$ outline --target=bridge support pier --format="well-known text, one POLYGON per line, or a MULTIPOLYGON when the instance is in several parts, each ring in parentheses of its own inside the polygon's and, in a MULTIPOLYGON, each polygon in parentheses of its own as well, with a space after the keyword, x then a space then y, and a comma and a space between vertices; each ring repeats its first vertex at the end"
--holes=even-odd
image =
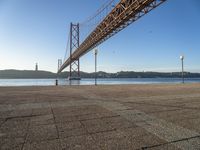
POLYGON ((74 59, 72 56, 74 50, 76 50, 79 46, 79 24, 75 24, 71 23, 70 28, 70 71, 68 79, 71 80, 78 80, 82 79, 80 77, 80 68, 79 57, 78 59, 74 59))

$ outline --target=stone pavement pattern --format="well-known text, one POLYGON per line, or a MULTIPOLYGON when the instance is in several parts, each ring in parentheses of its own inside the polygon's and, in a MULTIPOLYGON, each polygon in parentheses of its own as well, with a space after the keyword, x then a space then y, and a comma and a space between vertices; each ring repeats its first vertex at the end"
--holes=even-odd
POLYGON ((53 150, 84 149, 88 150, 92 149, 96 150, 101 149, 114 149, 153 149, 200 149, 200 84, 188 84, 184 85, 131 85, 93 86, 74 86, 70 87, 66 86, 56 87, 0 87, 0 150, 10 149, 23 150, 53 150))

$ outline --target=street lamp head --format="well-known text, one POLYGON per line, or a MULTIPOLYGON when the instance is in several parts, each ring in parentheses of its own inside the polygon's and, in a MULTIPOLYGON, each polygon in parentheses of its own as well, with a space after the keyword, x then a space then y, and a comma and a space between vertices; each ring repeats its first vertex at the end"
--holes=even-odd
POLYGON ((182 56, 181 54, 180 59, 183 60, 184 58, 183 54, 182 56))
POLYGON ((97 55, 98 51, 98 49, 94 49, 94 54, 97 55))

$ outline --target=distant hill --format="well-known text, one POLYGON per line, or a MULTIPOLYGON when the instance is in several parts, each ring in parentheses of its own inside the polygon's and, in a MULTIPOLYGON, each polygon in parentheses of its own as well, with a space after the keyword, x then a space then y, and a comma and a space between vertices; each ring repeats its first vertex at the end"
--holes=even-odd
MULTIPOLYGON (((172 72, 168 73, 158 72, 141 72, 127 71, 123 71, 115 73, 108 73, 100 71, 97 73, 97 77, 100 78, 179 78, 181 77, 181 73, 179 72, 172 72)), ((23 78, 27 79, 48 78, 56 78, 58 74, 50 72, 46 71, 42 71, 24 70, 0 70, 0 79, 23 79, 23 78)), ((185 72, 185 77, 188 78, 200 78, 200 73, 195 73, 185 72)), ((95 73, 92 73, 80 72, 81 78, 93 78, 95 77, 95 73)), ((63 72, 58 75, 59 78, 66 78, 69 76, 69 72, 63 72)))
POLYGON ((0 70, 0 78, 3 79, 7 78, 10 79, 15 78, 13 79, 28 78, 55 78, 56 76, 56 74, 51 72, 45 71, 40 71, 24 70, 0 70))

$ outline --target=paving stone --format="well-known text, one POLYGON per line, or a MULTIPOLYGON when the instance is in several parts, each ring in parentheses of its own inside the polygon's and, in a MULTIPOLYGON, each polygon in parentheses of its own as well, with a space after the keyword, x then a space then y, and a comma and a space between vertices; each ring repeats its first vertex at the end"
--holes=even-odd
POLYGON ((0 128, 1 126, 5 121, 5 119, 0 119, 0 128))
POLYGON ((52 114, 48 115, 43 115, 31 117, 31 119, 30 126, 41 125, 50 124, 54 124, 54 118, 52 114))
POLYGON ((24 142, 25 140, 25 138, 21 138, 13 137, 12 138, 2 137, 0 135, 0 149, 3 150, 21 150, 24 142))
POLYGON ((0 106, 0 119, 5 119, 9 117, 10 117, 10 115, 12 111, 1 111, 1 107, 2 106, 2 108, 5 107, 1 105, 0 106))
POLYGON ((176 124, 178 125, 191 130, 195 130, 196 131, 200 134, 200 118, 193 118, 195 119, 191 119, 177 120, 172 122, 176 124))
POLYGON ((9 118, 26 118, 31 117, 32 113, 32 109, 26 109, 22 110, 14 110, 10 113, 9 118))
POLYGON ((149 103, 144 103, 140 102, 136 103, 132 102, 134 103, 124 103, 126 107, 127 106, 133 108, 131 109, 136 109, 142 111, 146 113, 159 113, 165 111, 167 111, 178 110, 182 108, 172 106, 172 107, 166 105, 166 106, 161 104, 160 106, 155 104, 155 105, 148 102, 149 103))
POLYGON ((166 111, 165 111, 157 113, 153 113, 152 115, 156 117, 161 118, 165 120, 170 122, 174 122, 183 120, 196 118, 200 118, 200 112, 198 110, 184 109, 180 109, 182 110, 166 111))
POLYGON ((127 134, 124 132, 118 131, 114 131, 112 132, 107 132, 95 134, 91 135, 94 137, 96 143, 103 149, 114 149, 112 150, 119 149, 117 150, 124 149, 140 149, 143 147, 150 146, 158 144, 161 144, 165 141, 161 140, 155 136, 149 134, 147 135, 137 136, 134 134, 127 134))
POLYGON ((118 116, 120 116, 113 113, 93 113, 91 114, 80 115, 76 116, 76 119, 80 121, 88 120, 97 119, 109 118, 118 116))
POLYGON ((139 143, 134 139, 137 139, 139 137, 144 137, 150 134, 143 129, 139 127, 135 127, 137 128, 129 128, 117 130, 105 132, 101 132, 92 134, 92 136, 97 144, 103 149, 132 149, 141 148, 141 143, 139 143))
POLYGON ((77 136, 61 139, 61 141, 62 149, 71 150, 100 150, 100 149, 90 135, 83 135, 81 136, 77 136))
POLYGON ((105 109, 100 109, 98 106, 96 112, 95 110, 96 107, 92 106, 92 108, 84 106, 85 107, 80 107, 80 110, 79 107, 74 107, 70 109, 69 107, 69 110, 67 106, 67 108, 61 108, 61 110, 56 109, 54 112, 55 114, 55 118, 56 122, 64 122, 80 120, 87 120, 100 118, 107 117, 115 116, 117 115, 111 112, 112 111, 108 111, 105 109), (88 108, 89 110, 86 109, 88 108))
POLYGON ((32 115, 48 115, 52 114, 51 108, 40 108, 36 109, 32 109, 32 115))
POLYGON ((150 134, 148 131, 141 127, 130 127, 132 128, 126 128, 120 129, 118 130, 127 136, 125 137, 139 137, 146 136, 150 134))
POLYGON ((43 140, 50 140, 58 138, 58 134, 56 128, 57 127, 53 124, 49 125, 45 125, 33 126, 29 129, 27 140, 29 142, 35 142, 43 140))
POLYGON ((70 130, 78 128, 82 128, 83 127, 80 121, 74 121, 72 122, 68 122, 64 123, 56 124, 59 130, 70 130))
POLYGON ((110 125, 106 123, 108 122, 101 120, 103 119, 95 119, 91 120, 81 121, 81 122, 87 130, 89 133, 103 132, 106 131, 115 130, 115 127, 114 127, 110 125))
POLYGON ((83 128, 74 128, 76 129, 67 130, 63 130, 59 131, 59 137, 62 138, 71 137, 76 136, 83 135, 87 134, 87 131, 83 128))
POLYGON ((55 117, 55 122, 58 123, 63 123, 67 122, 78 121, 77 117, 75 116, 63 116, 59 115, 61 116, 58 115, 56 116, 55 117))
MULTIPOLYGON (((180 150, 182 149, 175 147, 177 146, 170 144, 172 145, 163 145, 149 148, 149 147, 145 149, 149 150, 180 150)), ((146 148, 142 148, 144 149, 146 148)))
POLYGON ((73 106, 54 108, 53 109, 55 115, 75 116, 81 115, 94 114, 94 112, 97 113, 104 112, 108 111, 103 108, 99 106, 93 105, 88 105, 90 106, 84 105, 86 106, 73 106))
POLYGON ((97 113, 91 113, 93 114, 88 114, 80 115, 76 116, 76 119, 80 121, 89 120, 102 118, 103 116, 101 114, 97 113))
POLYGON ((23 149, 24 150, 62 150, 61 145, 59 139, 55 139, 57 140, 52 140, 37 142, 29 143, 25 143, 23 149))
POLYGON ((0 130, 0 132, 3 137, 24 137, 27 133, 29 122, 29 120, 25 119, 10 119, 6 121, 1 125, 0 130))
POLYGON ((81 107, 74 106, 70 106, 66 107, 67 106, 63 107, 56 107, 54 108, 53 106, 53 111, 55 115, 59 114, 60 115, 64 115, 68 113, 77 112, 80 108, 81 107))
POLYGON ((83 135, 87 134, 87 130, 83 127, 79 121, 74 121, 76 122, 68 122, 60 124, 56 124, 59 132, 59 136, 60 138, 64 138, 74 136, 83 135))
POLYGON ((134 127, 138 127, 136 125, 130 122, 126 119, 125 119, 120 116, 114 116, 116 117, 112 117, 102 118, 102 121, 105 121, 107 125, 115 129, 127 128, 134 127))

